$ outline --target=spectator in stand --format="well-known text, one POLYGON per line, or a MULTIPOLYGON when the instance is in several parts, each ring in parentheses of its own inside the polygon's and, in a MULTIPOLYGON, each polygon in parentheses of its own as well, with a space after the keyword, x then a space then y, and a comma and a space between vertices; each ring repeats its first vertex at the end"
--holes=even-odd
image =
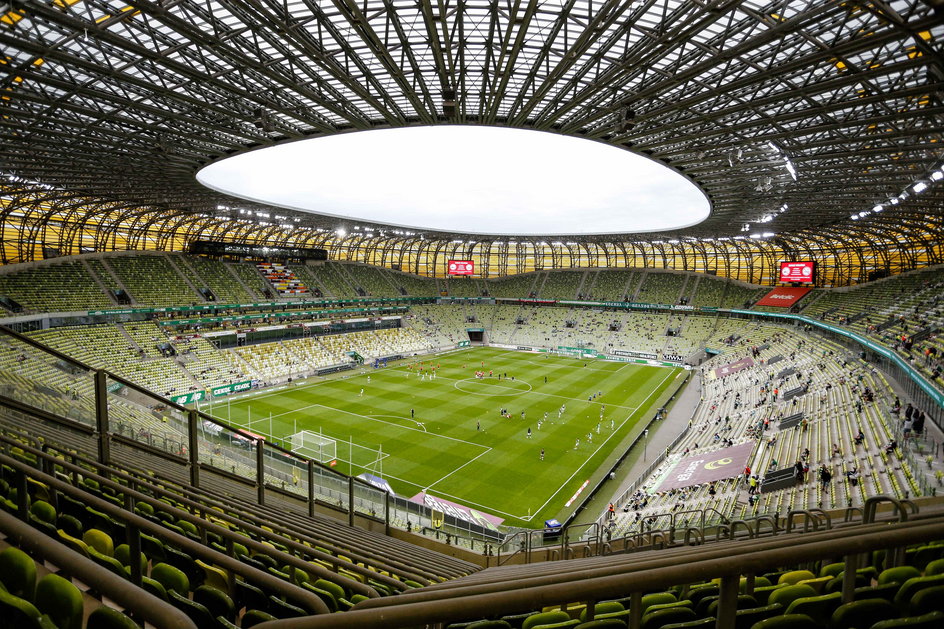
POLYGON ((822 488, 824 491, 828 491, 830 482, 831 482, 832 474, 828 467, 824 464, 820 466, 819 474, 820 480, 822 484, 822 488))
POLYGON ((855 435, 853 440, 855 445, 861 445, 864 441, 864 434, 861 428, 862 427, 858 428, 857 434, 855 435))

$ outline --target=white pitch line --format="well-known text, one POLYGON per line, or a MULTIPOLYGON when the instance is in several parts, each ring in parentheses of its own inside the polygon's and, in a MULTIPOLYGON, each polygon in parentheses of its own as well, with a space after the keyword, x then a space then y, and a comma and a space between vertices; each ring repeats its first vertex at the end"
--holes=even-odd
POLYGON ((428 490, 437 484, 476 460, 482 456, 483 456, 493 449, 489 447, 488 449, 480 454, 459 466, 441 478, 429 485, 425 488, 428 490))
MULTIPOLYGON (((573 473, 548 499, 543 505, 534 511, 534 513, 540 513, 550 502, 587 464, 606 444, 618 431, 613 431, 594 451, 573 473)), ((672 374, 670 370, 664 379, 657 385, 640 405, 640 407, 644 405, 661 386, 672 374)), ((620 424, 620 429, 632 417, 632 413, 620 424)), ((530 521, 531 516, 526 517, 518 516, 519 519, 530 521)))
POLYGON ((432 433, 407 426, 378 419, 368 416, 320 404, 315 404, 312 406, 318 406, 326 409, 351 415, 405 429, 422 433, 428 436, 433 436, 458 442, 471 445, 481 448, 491 449, 487 446, 476 443, 435 433, 432 433))
MULTIPOLYGON (((545 396, 559 398, 579 402, 584 401, 583 398, 578 398, 543 392, 532 389, 528 391, 523 391, 500 385, 488 383, 492 386, 510 389, 522 394, 527 393, 532 393, 545 396)), ((468 378, 458 379, 445 376, 437 376, 437 379, 449 380, 457 383, 470 379, 468 378)), ((620 408, 630 410, 634 410, 639 407, 631 407, 615 404, 609 404, 614 408, 620 408)), ((603 404, 600 402, 593 402, 597 404, 603 404)), ((471 393, 473 392, 463 391, 467 393, 471 393)), ((463 390, 456 388, 460 391, 463 390)))

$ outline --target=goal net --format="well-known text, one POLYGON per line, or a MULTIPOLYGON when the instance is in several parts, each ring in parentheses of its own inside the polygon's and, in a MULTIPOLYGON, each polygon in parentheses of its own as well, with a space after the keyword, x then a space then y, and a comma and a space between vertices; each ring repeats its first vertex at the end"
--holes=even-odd
POLYGON ((337 458, 336 445, 336 441, 323 435, 310 431, 301 431, 290 435, 291 450, 320 462, 328 462, 337 458))

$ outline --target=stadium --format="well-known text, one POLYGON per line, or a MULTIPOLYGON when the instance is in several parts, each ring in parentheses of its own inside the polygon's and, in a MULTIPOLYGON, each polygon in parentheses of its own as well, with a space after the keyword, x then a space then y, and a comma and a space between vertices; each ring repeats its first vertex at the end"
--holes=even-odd
POLYGON ((944 626, 944 370, 944 4, 939 0, 639 0, 631 2, 321 2, 0 0, 0 625, 20 629, 316 629, 322 627, 851 629, 944 626))

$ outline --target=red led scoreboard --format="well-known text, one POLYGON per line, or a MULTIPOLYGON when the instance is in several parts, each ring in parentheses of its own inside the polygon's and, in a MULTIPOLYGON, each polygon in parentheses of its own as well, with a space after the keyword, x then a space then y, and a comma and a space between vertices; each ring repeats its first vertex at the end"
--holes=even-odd
POLYGON ((779 282, 784 283, 797 283, 812 284, 814 280, 815 261, 802 261, 800 262, 780 262, 780 269, 779 282))
POLYGON ((448 260, 448 275, 474 275, 474 260, 448 260))

